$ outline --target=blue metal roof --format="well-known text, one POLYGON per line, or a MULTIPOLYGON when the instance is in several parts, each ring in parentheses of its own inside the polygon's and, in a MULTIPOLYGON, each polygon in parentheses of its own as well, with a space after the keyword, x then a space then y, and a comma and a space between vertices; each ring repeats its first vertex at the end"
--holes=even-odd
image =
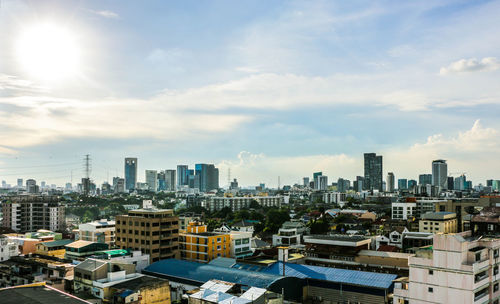
MULTIPOLYGON (((295 264, 286 263, 285 271, 285 275, 301 278, 308 278, 328 281, 346 284, 350 284, 378 288, 389 288, 393 283, 393 281, 398 275, 350 270, 335 268, 315 266, 295 264)), ((270 266, 261 270, 261 273, 280 275, 283 271, 283 267, 281 262, 277 262, 270 266)))
POLYGON ((145 268, 146 273, 163 275, 201 283, 202 284, 212 279, 220 280, 248 286, 252 286, 262 288, 267 288, 276 281, 284 278, 280 276, 270 273, 256 272, 216 266, 188 261, 172 259, 166 259, 152 264, 145 268))

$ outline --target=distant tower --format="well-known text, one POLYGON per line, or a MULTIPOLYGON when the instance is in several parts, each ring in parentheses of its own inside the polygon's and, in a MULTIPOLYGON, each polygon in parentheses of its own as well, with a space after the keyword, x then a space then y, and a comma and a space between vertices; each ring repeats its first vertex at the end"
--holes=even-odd
POLYGON ((228 170, 228 174, 227 179, 228 183, 228 187, 231 187, 231 170, 229 166, 228 170))
POLYGON ((125 181, 125 190, 133 190, 136 188, 137 178, 137 172, 138 162, 137 158, 125 158, 125 165, 124 169, 125 181))
POLYGON ((389 172, 386 179, 386 188, 387 192, 394 192, 395 188, 395 178, 393 172, 389 172))
POLYGON ((434 160, 432 163, 432 185, 434 186, 441 187, 441 189, 447 189, 448 178, 447 169, 447 165, 446 160, 434 160))
POLYGON ((90 180, 91 166, 91 162, 90 155, 88 154, 86 154, 83 160, 84 173, 85 177, 83 178, 82 179, 82 183, 83 193, 84 195, 88 195, 90 192, 90 184, 91 184, 90 180))
POLYGON ((278 176, 278 190, 280 190, 280 176, 278 176))

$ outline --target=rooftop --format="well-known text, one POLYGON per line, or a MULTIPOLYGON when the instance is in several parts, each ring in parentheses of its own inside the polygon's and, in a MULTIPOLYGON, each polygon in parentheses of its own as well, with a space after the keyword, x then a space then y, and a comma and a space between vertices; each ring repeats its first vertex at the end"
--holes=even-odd
MULTIPOLYGON (((301 278, 308 278, 328 281, 340 283, 379 288, 388 288, 392 285, 394 278, 395 280, 398 275, 350 270, 334 268, 286 263, 285 272, 286 276, 291 276, 301 278)), ((263 269, 262 272, 269 274, 280 274, 283 270, 282 262, 277 262, 271 266, 263 269)))
POLYGON ((60 240, 48 242, 39 243, 42 244, 48 248, 64 246, 66 246, 69 244, 74 242, 75 241, 71 240, 63 239, 65 240, 60 240))
POLYGON ((198 282, 200 285, 212 279, 250 286, 266 288, 278 280, 283 279, 279 275, 248 271, 230 268, 220 267, 212 265, 188 261, 172 259, 166 259, 152 264, 145 268, 143 272, 152 275, 156 274, 165 276, 171 278, 178 278, 182 280, 188 280, 194 282, 198 282))
POLYGON ((94 243, 90 241, 78 240, 79 241, 75 241, 66 245, 65 247, 76 248, 81 248, 92 244, 94 243))
POLYGON ((32 285, 24 285, 0 289, 0 295, 2 304, 55 304, 53 303, 62 304, 75 304, 90 303, 69 294, 60 291, 52 287, 48 286, 31 284, 32 285))
POLYGON ((422 219, 429 220, 444 220, 456 218, 456 214, 452 212, 447 212, 441 211, 443 212, 429 212, 422 215, 422 219))
POLYGON ((144 287, 151 286, 161 282, 167 282, 167 280, 162 279, 155 277, 144 275, 143 275, 134 279, 125 281, 124 282, 113 285, 114 290, 115 289, 126 289, 135 291, 139 290, 144 287))
POLYGON ((322 240, 341 241, 354 242, 358 242, 366 240, 369 240, 369 238, 364 236, 356 235, 346 235, 336 234, 334 235, 314 235, 304 236, 304 241, 306 242, 309 240, 315 239, 322 240))
POLYGON ((98 268, 99 268, 102 266, 107 264, 108 262, 100 260, 94 259, 86 259, 86 260, 82 262, 75 267, 76 269, 80 269, 88 271, 93 271, 98 268))

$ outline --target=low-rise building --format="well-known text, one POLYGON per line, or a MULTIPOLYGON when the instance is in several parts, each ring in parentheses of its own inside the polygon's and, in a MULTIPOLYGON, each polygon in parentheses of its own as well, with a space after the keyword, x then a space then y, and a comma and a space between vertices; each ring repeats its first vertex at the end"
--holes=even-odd
POLYGON ((210 197, 207 203, 207 209, 212 212, 221 210, 226 207, 231 209, 233 212, 241 210, 250 208, 252 201, 256 201, 260 206, 265 207, 276 207, 280 208, 285 202, 284 196, 278 196, 265 196, 231 197, 222 197, 214 196, 210 197))
POLYGON ((347 261, 354 261, 355 258, 361 250, 370 250, 371 239, 369 237, 353 235, 309 235, 304 237, 306 263, 311 264, 319 263, 322 265, 328 265, 341 264, 347 261))
POLYGON ((453 233, 457 232, 457 218, 455 213, 451 212, 431 212, 424 214, 419 222, 419 232, 438 233, 453 233))
POLYGON ((228 233, 207 232, 207 226, 199 222, 190 222, 185 233, 180 233, 179 236, 181 259, 202 262, 208 262, 217 257, 230 257, 231 253, 231 235, 228 233))
POLYGON ((394 292, 394 303, 497 303, 500 297, 499 285, 500 281, 499 265, 500 259, 500 238, 472 237, 471 231, 453 234, 435 234, 432 248, 427 248, 417 251, 416 255, 409 258, 409 278, 396 281, 394 292))
POLYGON ((146 267, 150 264, 150 259, 148 254, 144 254, 140 251, 135 251, 120 249, 114 249, 110 250, 106 250, 101 252, 98 252, 91 257, 102 260, 106 260, 121 263, 126 263, 135 265, 136 272, 140 272, 146 267))
POLYGON ((9 260, 11 257, 20 255, 19 254, 19 250, 16 242, 12 241, 12 240, 5 236, 0 235, 0 262, 3 261, 9 260))
POLYGON ((171 304, 171 294, 169 281, 164 279, 145 275, 139 275, 135 278, 123 280, 114 284, 109 287, 111 291, 113 303, 120 304, 130 303, 151 304, 155 304, 159 303, 164 304, 171 304))
POLYGON ((5 304, 19 303, 54 304, 88 304, 92 303, 52 287, 45 282, 40 282, 38 283, 21 285, 14 287, 4 288, 0 289, 0 297, 5 304))
POLYGON ((99 243, 87 241, 79 240, 65 245, 65 258, 73 260, 83 260, 86 258, 91 256, 104 250, 109 250, 109 245, 105 243, 99 243))
POLYGON ((273 235, 273 246, 290 245, 299 245, 303 243, 302 240, 303 235, 308 233, 309 230, 303 222, 299 221, 286 221, 279 230, 277 234, 273 235))
POLYGON ((474 235, 496 236, 500 236, 500 207, 484 207, 479 214, 472 215, 470 222, 471 229, 474 235))
POLYGON ((417 216, 417 203, 415 202, 393 202, 392 205, 392 213, 391 215, 393 220, 407 220, 417 216))
POLYGON ((61 240, 46 242, 41 242, 36 244, 36 253, 41 255, 52 256, 60 258, 64 258, 65 256, 66 250, 65 246, 73 242, 72 240, 68 240, 64 239, 65 240, 61 240))
POLYGON ((103 243, 108 244, 111 248, 114 247, 115 241, 115 221, 103 219, 88 223, 80 224, 75 236, 75 240, 80 240, 99 243, 103 243))

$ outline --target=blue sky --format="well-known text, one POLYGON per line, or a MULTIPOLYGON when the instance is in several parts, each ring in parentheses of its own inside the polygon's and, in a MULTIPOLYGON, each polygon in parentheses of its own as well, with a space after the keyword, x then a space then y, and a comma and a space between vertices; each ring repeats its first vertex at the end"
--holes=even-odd
POLYGON ((283 183, 294 183, 318 170, 323 171, 334 181, 339 177, 351 179, 362 174, 362 152, 376 152, 384 155, 384 174, 391 170, 399 178, 417 178, 418 174, 430 172, 432 158, 448 159, 450 172, 465 172, 476 184, 488 178, 499 179, 500 164, 494 157, 500 150, 499 120, 500 38, 499 1, 107 1, 3 1, 0 10, 0 149, 0 179, 13 183, 17 177, 31 177, 57 184, 81 178, 81 158, 89 152, 93 160, 93 178, 99 183, 111 176, 123 174, 123 157, 138 156, 140 170, 173 168, 180 163, 213 162, 221 167, 221 185, 226 183, 228 167, 243 186, 263 182, 275 187, 279 175, 283 183), (48 22, 69 33, 78 53, 78 70, 53 82, 33 74, 16 47, 24 32, 48 22))

